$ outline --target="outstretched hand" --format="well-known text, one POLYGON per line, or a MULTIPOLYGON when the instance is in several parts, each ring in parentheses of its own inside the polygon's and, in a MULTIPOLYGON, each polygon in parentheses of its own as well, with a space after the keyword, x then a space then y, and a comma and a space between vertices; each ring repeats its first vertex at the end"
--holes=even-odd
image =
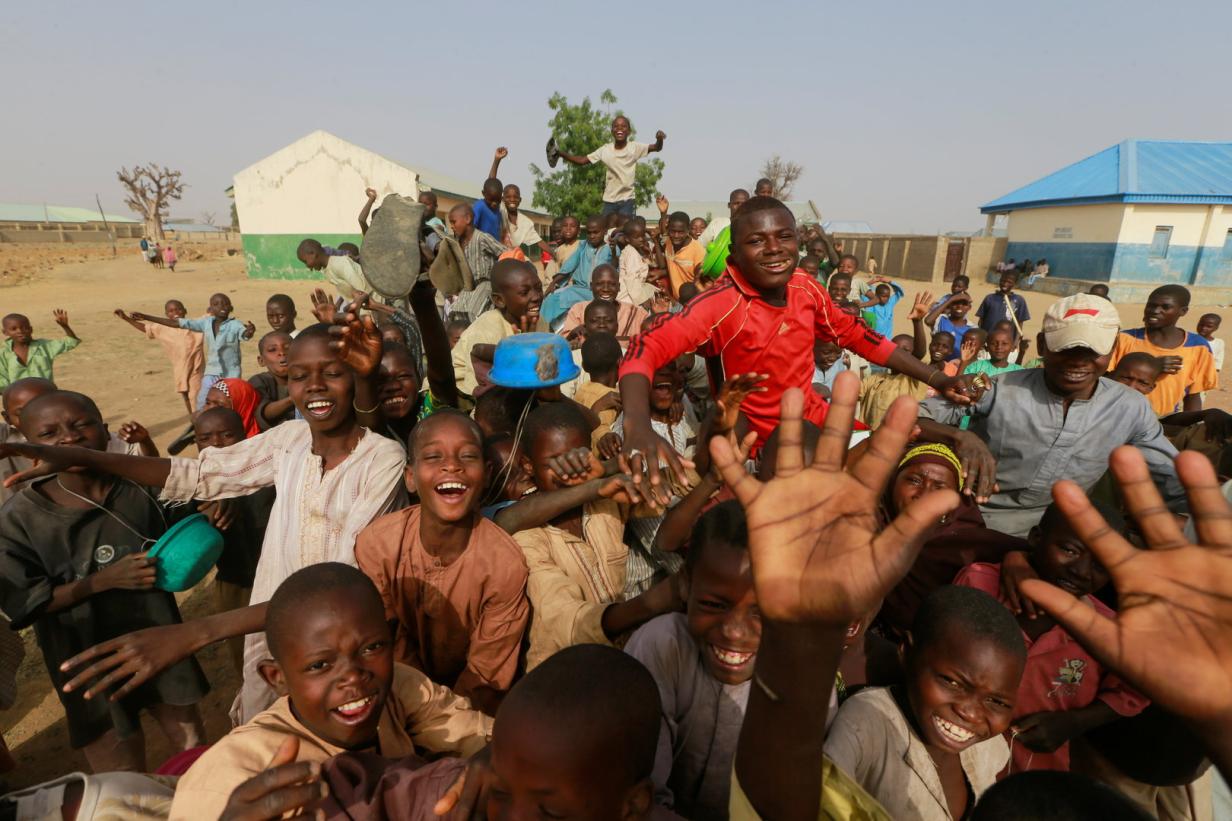
POLYGON ((343 315, 337 318, 329 330, 331 336, 330 347, 339 357, 359 375, 365 377, 375 373, 379 366, 383 350, 381 334, 371 315, 361 315, 360 311, 367 305, 370 295, 364 295, 348 305, 343 315))
POLYGON ((327 324, 332 324, 336 318, 337 310, 334 302, 322 288, 317 288, 310 294, 310 299, 312 307, 312 312, 319 322, 327 324))
POLYGON ((294 811, 301 810, 310 803, 325 797, 328 793, 327 785, 320 779, 320 763, 307 761, 297 762, 299 738, 291 735, 282 743, 264 771, 244 782, 233 791, 220 817, 220 821, 271 821, 294 811))
POLYGON ((716 416, 713 430, 718 435, 734 429, 738 419, 741 405, 751 393, 764 392, 768 389, 760 383, 769 378, 769 374, 747 373, 735 375, 725 381, 719 390, 716 399, 716 416))
POLYGON ((1099 660, 1164 708, 1189 720, 1195 727, 1223 733, 1225 745, 1232 742, 1227 731, 1232 724, 1232 512, 1209 461, 1197 453, 1183 452, 1176 460, 1177 473, 1187 492, 1198 544, 1189 541, 1159 495, 1140 450, 1125 445, 1114 451, 1109 464, 1122 490, 1128 510, 1137 523, 1149 549, 1137 550, 1104 520, 1077 484, 1063 480, 1052 489, 1055 501, 1077 535, 1108 570, 1117 592, 1119 607, 1115 618, 1105 618, 1070 594, 1042 580, 1024 580, 1021 589, 1099 660))
POLYGON ((53 310, 53 317, 55 322, 63 328, 68 326, 68 321, 69 323, 67 312, 63 309, 58 308, 53 310))
POLYGON ((878 526, 878 503, 913 429, 917 404, 906 396, 898 399, 891 407, 882 426, 873 435, 868 450, 844 470, 860 384, 853 374, 843 373, 835 381, 831 404, 812 463, 806 463, 802 443, 803 394, 796 388, 783 393, 777 474, 765 484, 746 472, 727 438, 711 439, 711 454, 723 477, 746 510, 755 589, 760 610, 769 620, 844 626, 873 610, 909 569, 926 534, 943 515, 957 507, 958 496, 949 491, 926 494, 906 508, 884 530, 878 526))
POLYGON ((933 293, 925 291, 916 295, 911 309, 908 315, 908 319, 913 320, 922 319, 927 316, 930 311, 930 307, 933 301, 933 293))

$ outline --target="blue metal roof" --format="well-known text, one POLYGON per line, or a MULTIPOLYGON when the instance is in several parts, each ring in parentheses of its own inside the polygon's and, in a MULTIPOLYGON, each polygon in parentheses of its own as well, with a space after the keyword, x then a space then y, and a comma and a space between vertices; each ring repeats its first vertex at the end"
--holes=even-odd
POLYGON ((1029 208, 1114 202, 1141 202, 1207 204, 1232 204, 1232 142, 1126 140, 981 206, 981 213, 996 213, 1029 208))

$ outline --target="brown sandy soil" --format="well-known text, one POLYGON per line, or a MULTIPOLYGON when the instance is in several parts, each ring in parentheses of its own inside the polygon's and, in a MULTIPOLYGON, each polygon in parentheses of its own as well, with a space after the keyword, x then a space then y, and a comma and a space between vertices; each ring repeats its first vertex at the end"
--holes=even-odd
MULTIPOLYGON (((170 367, 157 344, 146 339, 111 314, 116 307, 160 314, 164 300, 175 297, 185 302, 191 315, 202 315, 211 294, 219 290, 232 296, 237 319, 254 321, 262 333, 268 328, 263 315, 265 299, 274 292, 290 293, 300 310, 300 327, 312 323, 308 295, 316 283, 307 280, 283 282, 248 280, 240 256, 226 257, 226 244, 202 247, 205 259, 183 261, 175 274, 153 269, 138 257, 135 242, 113 260, 108 249, 80 246, 36 246, 0 245, 0 271, 9 270, 8 283, 24 276, 22 284, 0 288, 3 310, 28 313, 38 335, 59 335, 51 319, 52 308, 64 307, 84 344, 56 362, 57 383, 94 396, 112 427, 132 418, 145 424, 163 451, 188 421, 182 403, 172 389, 170 367)), ((85 767, 84 757, 69 749, 61 707, 52 689, 31 631, 24 634, 28 654, 19 671, 19 700, 15 707, 0 714, 0 728, 20 767, 5 777, 9 785, 17 788, 85 767)), ((223 646, 217 645, 198 655, 213 688, 202 707, 211 741, 228 728, 227 712, 238 682, 223 646)), ((212 580, 178 597, 186 620, 214 612, 212 580)), ((169 756, 169 749, 155 726, 147 721, 148 757, 152 768, 169 756)), ((1051 296, 1026 293, 1033 318, 1027 330, 1034 335, 1051 296)), ((907 298, 899 312, 898 331, 909 332, 905 307, 924 284, 903 280, 907 298)), ((1209 406, 1232 408, 1232 394, 1226 381, 1207 397, 1209 406)), ((1140 325, 1142 305, 1118 305, 1125 326, 1140 325)), ((257 373, 255 343, 244 346, 244 374, 257 373)), ((1205 311, 1195 308, 1191 320, 1205 311)))

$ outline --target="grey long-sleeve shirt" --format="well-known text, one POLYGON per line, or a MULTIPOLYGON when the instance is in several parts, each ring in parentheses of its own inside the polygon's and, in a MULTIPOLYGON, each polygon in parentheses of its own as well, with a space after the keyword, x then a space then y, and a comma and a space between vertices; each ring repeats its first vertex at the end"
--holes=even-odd
POLYGON ((1100 378, 1090 399, 1073 401, 1066 414, 1062 398, 1047 389, 1042 368, 1000 374, 992 380, 992 387, 973 406, 959 407, 939 397, 921 403, 920 417, 956 427, 965 415, 971 418, 969 431, 984 441, 997 461, 997 480, 1000 490, 981 508, 987 527, 1025 538, 1050 503, 1053 483, 1067 478, 1089 491, 1107 471, 1109 457, 1115 448, 1127 444, 1138 446, 1167 505, 1174 510, 1185 510, 1185 496, 1173 463, 1178 451, 1165 437, 1160 423, 1143 395, 1112 380, 1100 378))

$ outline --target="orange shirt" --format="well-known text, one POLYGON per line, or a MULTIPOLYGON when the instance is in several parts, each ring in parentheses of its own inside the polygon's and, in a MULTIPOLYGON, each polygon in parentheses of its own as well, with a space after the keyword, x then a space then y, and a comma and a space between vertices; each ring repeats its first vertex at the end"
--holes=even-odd
POLYGON ((677 252, 664 252, 673 296, 678 298, 680 287, 687 282, 693 282, 696 278, 695 271, 705 258, 705 249, 695 240, 690 238, 686 245, 677 252))
POLYGON ((1156 383, 1156 387, 1147 397, 1157 416, 1165 416, 1181 410, 1185 397, 1191 394, 1215 389, 1218 385, 1218 376, 1208 341, 1195 333, 1188 333, 1180 346, 1173 348, 1165 348, 1154 345, 1146 338, 1145 329, 1140 328, 1120 332, 1108 368, 1111 372, 1123 356, 1133 352, 1144 352, 1156 357, 1179 356, 1182 360, 1181 370, 1174 374, 1161 374, 1156 383))

